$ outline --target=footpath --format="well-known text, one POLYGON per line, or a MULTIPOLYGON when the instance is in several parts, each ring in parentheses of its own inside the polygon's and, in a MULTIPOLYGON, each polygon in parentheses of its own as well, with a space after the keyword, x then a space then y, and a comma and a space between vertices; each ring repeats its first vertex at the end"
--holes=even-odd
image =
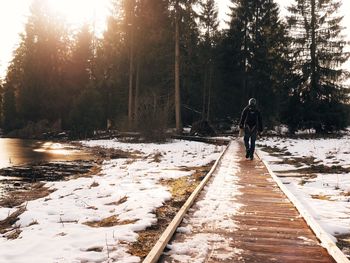
POLYGON ((245 262, 250 263, 279 262, 283 263, 294 262, 310 263, 315 262, 336 262, 321 245, 317 238, 296 209, 280 189, 269 173, 262 161, 256 158, 252 161, 245 159, 243 145, 237 141, 233 141, 224 155, 209 182, 183 220, 174 237, 168 245, 159 262, 194 262, 245 262))

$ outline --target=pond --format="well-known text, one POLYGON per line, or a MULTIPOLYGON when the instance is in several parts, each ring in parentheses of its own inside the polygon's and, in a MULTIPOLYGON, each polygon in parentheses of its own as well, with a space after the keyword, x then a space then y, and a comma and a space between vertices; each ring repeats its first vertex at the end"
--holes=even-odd
POLYGON ((20 139, 0 138, 0 169, 11 166, 34 163, 41 162, 69 161, 82 160, 88 160, 92 159, 91 155, 81 150, 76 147, 66 144, 54 142, 47 141, 27 140, 20 139))

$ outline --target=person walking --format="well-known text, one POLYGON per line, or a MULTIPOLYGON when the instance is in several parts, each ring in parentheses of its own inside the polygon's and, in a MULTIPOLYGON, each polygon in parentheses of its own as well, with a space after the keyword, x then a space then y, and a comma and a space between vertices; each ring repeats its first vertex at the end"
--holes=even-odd
POLYGON ((244 129, 244 142, 246 150, 246 158, 252 160, 253 160, 254 156, 255 147, 255 143, 258 133, 260 136, 260 134, 263 130, 262 120, 260 111, 257 108, 256 103, 256 99, 254 98, 250 98, 252 99, 249 99, 248 105, 243 109, 239 125, 240 129, 244 129))

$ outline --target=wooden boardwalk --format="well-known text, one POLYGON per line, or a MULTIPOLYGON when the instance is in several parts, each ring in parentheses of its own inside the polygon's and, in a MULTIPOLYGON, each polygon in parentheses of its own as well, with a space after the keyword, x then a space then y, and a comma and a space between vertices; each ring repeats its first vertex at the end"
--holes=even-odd
MULTIPOLYGON (((250 263, 279 262, 284 263, 291 262, 295 263, 328 262, 335 262, 334 260, 322 246, 314 234, 294 206, 287 198, 272 178, 263 163, 258 158, 252 161, 244 159, 244 153, 243 144, 236 145, 238 155, 242 157, 237 160, 239 168, 237 185, 241 194, 236 196, 233 202, 241 204, 239 210, 233 217, 236 227, 234 231, 220 229, 216 229, 215 225, 195 229, 190 233, 177 233, 174 237, 175 241, 187 239, 192 235, 200 234, 213 235, 219 235, 226 240, 225 245, 216 245, 214 240, 210 246, 212 250, 205 258, 204 262, 245 262, 250 263), (228 257, 222 256, 227 251, 232 254, 228 257), (238 253, 231 253, 235 251, 238 253)), ((175 257, 163 255, 159 262, 194 262, 190 259, 184 260, 183 258, 177 261, 175 257)))

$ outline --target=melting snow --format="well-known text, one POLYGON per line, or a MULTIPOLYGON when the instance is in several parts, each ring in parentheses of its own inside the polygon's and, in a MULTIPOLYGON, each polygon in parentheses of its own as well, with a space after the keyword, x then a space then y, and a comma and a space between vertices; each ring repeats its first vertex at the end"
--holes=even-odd
MULTIPOLYGON (((27 209, 20 217, 16 224, 22 229, 19 239, 11 240, 0 237, 0 262, 12 263, 27 262, 117 262, 129 263, 141 261, 138 257, 131 256, 128 252, 128 243, 137 241, 138 236, 137 231, 143 230, 157 222, 154 211, 172 196, 167 188, 161 185, 159 181, 163 178, 176 178, 190 175, 191 171, 181 171, 178 166, 188 166, 193 167, 207 164, 218 158, 224 147, 195 142, 179 141, 163 144, 134 144, 122 143, 115 140, 105 140, 101 141, 88 141, 83 143, 88 146, 98 146, 122 149, 126 151, 133 151, 137 150, 143 153, 142 158, 134 159, 115 159, 103 162, 101 174, 86 178, 79 178, 74 180, 50 183, 46 185, 57 190, 47 197, 28 202, 27 209), (108 227, 92 227, 85 224, 87 222, 96 222, 113 217, 119 221, 127 223, 108 227), (153 161, 152 155, 160 152, 162 155, 158 164, 153 161)), ((0 218, 6 217, 10 210, 6 208, 0 208, 0 218)))
POLYGON ((237 146, 237 142, 233 142, 224 155, 220 166, 214 173, 210 181, 200 195, 194 206, 190 209, 190 213, 185 216, 180 229, 191 229, 191 232, 182 231, 178 231, 177 237, 173 243, 167 246, 171 250, 165 254, 169 255, 175 262, 204 262, 209 258, 220 260, 228 260, 241 252, 239 249, 230 246, 230 240, 225 236, 218 234, 212 234, 210 230, 221 231, 227 233, 235 232, 236 226, 233 216, 237 213, 241 205, 234 201, 237 195, 240 195, 237 174, 239 170, 238 165, 237 146))

